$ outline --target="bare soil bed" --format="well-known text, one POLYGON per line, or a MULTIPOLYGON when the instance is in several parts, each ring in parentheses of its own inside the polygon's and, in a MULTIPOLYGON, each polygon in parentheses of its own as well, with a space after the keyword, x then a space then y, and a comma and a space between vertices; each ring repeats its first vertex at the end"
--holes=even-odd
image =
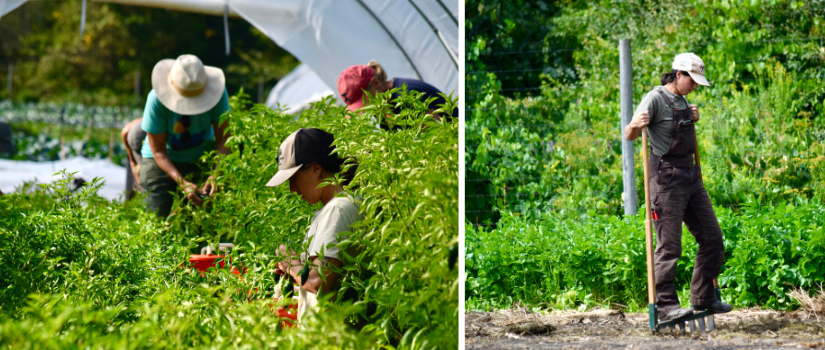
POLYGON ((626 314, 621 311, 600 309, 582 313, 576 312, 553 312, 549 314, 532 314, 523 309, 492 312, 468 312, 465 316, 465 349, 693 349, 825 349, 825 318, 802 312, 784 312, 756 310, 737 310, 727 314, 715 315, 716 330, 707 333, 680 333, 676 331, 662 331, 655 333, 649 332, 649 316, 645 313, 626 314))

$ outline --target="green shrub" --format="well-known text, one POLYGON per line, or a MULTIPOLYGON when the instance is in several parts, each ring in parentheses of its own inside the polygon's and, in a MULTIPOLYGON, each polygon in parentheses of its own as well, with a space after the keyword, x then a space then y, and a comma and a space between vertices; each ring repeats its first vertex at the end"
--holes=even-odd
MULTIPOLYGON (((0 346, 11 348, 79 348, 268 347, 289 348, 404 348, 457 347, 458 317, 457 269, 447 262, 458 241, 457 188, 457 123, 439 124, 424 114, 426 107, 419 103, 389 121, 408 125, 398 132, 379 131, 371 117, 346 113, 329 98, 316 104, 296 121, 290 115, 258 105, 250 108, 244 93, 232 98, 233 112, 226 115, 232 135, 227 144, 238 152, 222 157, 216 174, 222 190, 200 208, 175 204, 177 211, 165 221, 158 221, 136 202, 108 202, 94 195, 94 188, 75 193, 67 191, 63 182, 0 198, 0 346), (354 248, 358 255, 344 257, 343 291, 333 300, 321 303, 325 311, 308 318, 304 329, 280 329, 278 319, 269 310, 275 284, 276 247, 289 241, 298 251, 314 209, 284 187, 270 188, 263 186, 276 171, 279 144, 299 127, 318 127, 336 135, 336 153, 357 159, 360 165, 350 190, 363 201, 361 208, 366 218, 341 245, 354 248), (216 242, 234 242, 237 248, 224 260, 246 272, 240 279, 227 268, 209 272, 204 277, 179 265, 186 263, 191 249, 216 242)), ((369 115, 393 115, 387 93, 365 110, 369 115)), ((210 155, 201 159, 208 165, 217 159, 210 155)), ((454 98, 442 110, 452 111, 454 98)))
MULTIPOLYGON (((647 283, 644 226, 643 214, 625 217, 597 215, 548 215, 535 221, 504 213, 497 229, 466 225, 467 309, 506 308, 516 303, 546 308, 587 308, 617 303, 638 311, 647 310, 647 283)), ((817 200, 799 200, 794 203, 783 203, 776 205, 761 205, 755 200, 749 200, 737 212, 728 207, 714 207, 725 238, 725 263, 719 279, 723 300, 739 307, 763 306, 786 310, 799 305, 787 294, 796 286, 808 289, 825 281, 825 206, 817 200)), ((683 256, 677 263, 676 282, 683 306, 689 306, 688 294, 697 245, 690 233, 685 229, 682 236, 683 256)))

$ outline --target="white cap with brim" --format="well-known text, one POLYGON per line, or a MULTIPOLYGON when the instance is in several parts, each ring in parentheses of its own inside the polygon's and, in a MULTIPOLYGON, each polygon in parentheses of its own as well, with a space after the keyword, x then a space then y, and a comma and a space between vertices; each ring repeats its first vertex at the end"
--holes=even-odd
POLYGON ((269 181, 266 185, 268 187, 275 187, 280 185, 287 181, 291 177, 304 165, 302 164, 296 164, 295 151, 295 142, 296 136, 301 129, 291 134, 281 145, 279 149, 278 162, 279 170, 269 181))
POLYGON ((689 74, 697 84, 705 86, 711 86, 705 76, 705 65, 701 58, 692 53, 683 53, 676 56, 672 65, 672 69, 683 71, 687 71, 689 74))

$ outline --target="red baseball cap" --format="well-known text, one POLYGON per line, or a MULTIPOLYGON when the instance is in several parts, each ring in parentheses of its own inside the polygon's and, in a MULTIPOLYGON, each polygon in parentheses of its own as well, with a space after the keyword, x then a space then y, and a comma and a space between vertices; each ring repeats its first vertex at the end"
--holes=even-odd
POLYGON ((374 75, 374 69, 367 65, 355 65, 349 67, 342 72, 339 77, 337 83, 339 94, 347 106, 347 110, 354 111, 364 106, 362 89, 366 89, 374 75))

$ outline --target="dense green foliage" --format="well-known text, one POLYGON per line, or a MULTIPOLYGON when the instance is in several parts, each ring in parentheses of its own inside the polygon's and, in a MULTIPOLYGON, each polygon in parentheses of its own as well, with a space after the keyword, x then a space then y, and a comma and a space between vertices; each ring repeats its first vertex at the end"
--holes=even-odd
POLYGON ((207 65, 223 68, 228 92, 235 95, 241 87, 254 92, 253 101, 259 101, 257 90, 259 76, 264 78, 267 93, 274 83, 298 64, 297 60, 242 18, 229 18, 230 55, 226 57, 225 50, 223 17, 129 5, 88 1, 84 36, 80 35, 82 1, 29 1, 0 19, 0 74, 3 82, 0 98, 12 98, 17 101, 69 102, 95 105, 143 107, 143 100, 151 88, 151 74, 153 66, 161 59, 178 57, 183 54, 195 54, 207 65), (14 63, 14 87, 10 96, 5 84, 10 63, 14 63), (140 89, 135 97, 135 74, 140 71, 140 89))
MULTIPOLYGON (((635 104, 660 81, 661 74, 669 71, 675 54, 692 51, 704 60, 711 87, 701 87, 686 97, 699 107, 702 118, 697 127, 705 185, 720 216, 728 214, 728 220, 747 222, 749 231, 769 230, 768 221, 749 222, 751 216, 763 215, 770 220, 779 220, 768 208, 779 203, 819 203, 825 199, 825 124, 823 98, 825 91, 824 7, 820 2, 778 1, 733 2, 729 1, 516 1, 472 0, 467 2, 467 47, 466 207, 468 224, 492 225, 498 229, 467 228, 468 255, 483 247, 469 243, 524 230, 543 230, 546 234, 561 233, 552 223, 570 219, 584 227, 625 220, 634 224, 606 235, 644 233, 641 221, 623 216, 618 39, 631 39, 635 104), (762 209, 741 208, 748 201, 762 204, 762 209), (499 217, 517 216, 521 219, 499 221, 499 217)), ((550 265, 539 274, 538 281, 562 272, 568 279, 563 286, 547 287, 533 283, 526 287, 543 294, 512 294, 512 300, 555 306, 571 306, 559 299, 569 291, 586 291, 597 302, 610 301, 633 304, 646 288, 643 271, 632 280, 610 274, 604 278, 619 278, 622 284, 589 291, 588 278, 576 279, 575 265, 550 265)), ((781 291, 804 284, 802 279, 777 279, 792 285, 774 284, 770 293, 765 286, 747 287, 731 278, 736 266, 743 267, 756 252, 730 251, 726 263, 729 268, 720 279, 726 293, 736 305, 764 305, 781 308, 790 306, 781 291)), ((482 278, 480 270, 468 270, 468 302, 496 300, 493 305, 506 307, 511 302, 490 291, 515 288, 502 280, 482 278)), ((777 274, 792 274, 803 266, 788 258, 769 260, 777 274)), ((495 260, 500 275, 521 276, 522 266, 506 259, 495 260)), ((642 158, 638 141, 635 158, 638 204, 643 204, 642 158)), ((592 245, 593 230, 576 229, 582 241, 592 245)), ((736 233, 723 228, 727 243, 736 244, 736 233)), ((679 281, 685 281, 687 259, 680 266, 679 281)), ((822 256, 805 253, 805 258, 821 264, 822 256)), ((798 239, 815 240, 805 231, 798 239)))
MULTIPOLYGON (((404 111, 410 126, 395 133, 377 130, 372 119, 364 115, 348 115, 329 98, 316 104, 296 121, 289 115, 258 105, 250 108, 246 95, 232 97, 232 112, 224 115, 229 121, 232 135, 227 144, 236 151, 243 142, 243 150, 220 158, 218 182, 223 191, 208 199, 205 208, 174 204, 178 212, 159 222, 136 202, 112 203, 95 196, 92 188, 76 193, 67 192, 62 184, 0 197, 0 319, 0 347, 9 348, 293 348, 456 348, 458 344, 458 270, 447 261, 458 240, 457 187, 458 125, 437 123, 423 113, 428 109, 419 103, 404 111), (340 246, 358 254, 344 257, 342 292, 333 300, 321 295, 323 311, 312 315, 301 329, 279 329, 277 317, 269 311, 274 287, 277 246, 288 243, 298 252, 313 212, 321 205, 309 206, 285 186, 270 188, 263 186, 276 171, 279 144, 299 127, 317 127, 335 133, 337 153, 357 159, 360 164, 349 190, 362 200, 361 209, 366 218, 340 246), (240 279, 226 269, 208 272, 204 279, 190 269, 182 269, 190 250, 208 243, 233 242, 237 246, 227 260, 247 271, 240 279)), ((363 109, 373 115, 392 115, 391 104, 382 103, 363 109)), ((212 164, 217 158, 206 156, 203 160, 212 164)), ((452 110, 454 99, 443 110, 452 110)))
MULTIPOLYGON (((505 307, 518 303, 543 308, 590 308, 595 306, 610 307, 614 303, 629 307, 631 311, 644 311, 647 307, 645 241, 642 216, 621 217, 602 215, 581 220, 549 215, 535 221, 506 214, 495 230, 467 225, 466 230, 467 309, 483 309, 505 307)), ((759 305, 776 309, 789 309, 799 304, 786 294, 796 286, 810 291, 825 281, 825 207, 817 200, 796 202, 764 207, 753 201, 744 204, 737 213, 726 207, 716 207, 716 213, 725 236, 726 263, 720 279, 723 300, 739 306, 748 307, 759 305)), ((686 231, 683 235, 683 257, 679 260, 676 281, 683 306, 689 307, 689 288, 697 246, 692 236, 686 231)))

